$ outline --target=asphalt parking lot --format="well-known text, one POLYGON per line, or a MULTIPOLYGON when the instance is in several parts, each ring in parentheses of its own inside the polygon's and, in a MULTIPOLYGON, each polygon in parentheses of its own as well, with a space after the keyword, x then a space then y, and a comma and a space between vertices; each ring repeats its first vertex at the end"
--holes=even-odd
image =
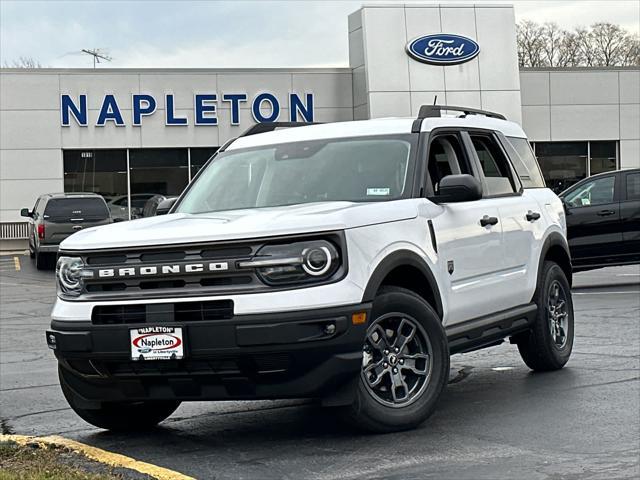
POLYGON ((113 434, 88 426, 69 409, 59 389, 54 356, 46 347, 44 338, 55 293, 53 272, 37 272, 27 255, 0 256, 0 414, 3 431, 38 436, 56 434, 200 478, 233 479, 241 478, 392 479, 558 479, 640 478, 640 266, 604 269, 576 274, 574 293, 576 337, 572 359, 562 371, 532 375, 521 360, 515 347, 509 344, 453 357, 450 383, 434 416, 416 431, 384 435, 364 435, 349 429, 335 419, 334 412, 303 401, 191 403, 183 405, 153 433, 130 435, 113 434))

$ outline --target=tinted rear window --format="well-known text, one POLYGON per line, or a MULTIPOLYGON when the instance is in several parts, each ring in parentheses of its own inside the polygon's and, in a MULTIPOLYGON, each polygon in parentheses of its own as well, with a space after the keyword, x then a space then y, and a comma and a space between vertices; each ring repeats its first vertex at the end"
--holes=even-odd
POLYGON ((67 218, 104 219, 108 217, 109 212, 103 199, 96 198, 63 198, 59 199, 53 199, 48 202, 45 209, 44 215, 50 218, 67 218))
POLYGON ((640 200, 640 173, 630 173, 632 174, 627 174, 626 178, 627 200, 640 200))

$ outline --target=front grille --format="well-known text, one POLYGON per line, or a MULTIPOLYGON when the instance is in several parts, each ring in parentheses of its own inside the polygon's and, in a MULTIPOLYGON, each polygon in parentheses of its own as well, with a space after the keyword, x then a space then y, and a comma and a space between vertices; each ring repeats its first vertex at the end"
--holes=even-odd
POLYGON ((262 244, 232 244, 230 245, 192 245, 181 247, 155 247, 115 253, 98 252, 88 253, 83 256, 85 263, 93 273, 93 277, 85 279, 85 296, 89 299, 96 298, 154 298, 172 295, 176 291, 201 295, 247 291, 265 287, 253 270, 239 270, 236 264, 240 261, 251 259, 262 244), (187 266, 198 266, 194 271, 186 271, 187 266), (213 265, 224 265, 225 268, 214 269, 213 265), (120 275, 121 270, 127 274, 120 275))
POLYGON ((111 305, 103 305, 94 307, 92 313, 92 324, 97 325, 132 324, 174 322, 191 322, 223 320, 233 318, 233 300, 218 300, 218 301, 186 302, 151 304, 111 305))

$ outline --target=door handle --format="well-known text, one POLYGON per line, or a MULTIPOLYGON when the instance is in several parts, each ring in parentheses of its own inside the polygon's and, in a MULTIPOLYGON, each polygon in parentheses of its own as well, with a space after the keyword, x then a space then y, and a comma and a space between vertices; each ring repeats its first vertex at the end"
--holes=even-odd
POLYGON ((497 217, 490 217, 486 215, 484 215, 480 220, 480 225, 483 227, 495 225, 499 222, 497 217))
POLYGON ((612 215, 616 212, 612 210, 602 210, 597 213, 598 216, 607 216, 612 215))
POLYGON ((71 228, 74 230, 79 230, 83 228, 81 225, 76 225, 71 228))
POLYGON ((536 212, 531 212, 533 211, 529 210, 526 215, 526 220, 530 222, 540 219, 540 213, 536 212))

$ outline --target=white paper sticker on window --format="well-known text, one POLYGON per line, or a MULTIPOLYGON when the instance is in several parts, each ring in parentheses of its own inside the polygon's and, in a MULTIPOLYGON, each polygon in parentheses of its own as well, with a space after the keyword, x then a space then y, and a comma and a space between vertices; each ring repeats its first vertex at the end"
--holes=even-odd
POLYGON ((390 193, 390 188, 367 188, 367 196, 388 196, 390 193))

